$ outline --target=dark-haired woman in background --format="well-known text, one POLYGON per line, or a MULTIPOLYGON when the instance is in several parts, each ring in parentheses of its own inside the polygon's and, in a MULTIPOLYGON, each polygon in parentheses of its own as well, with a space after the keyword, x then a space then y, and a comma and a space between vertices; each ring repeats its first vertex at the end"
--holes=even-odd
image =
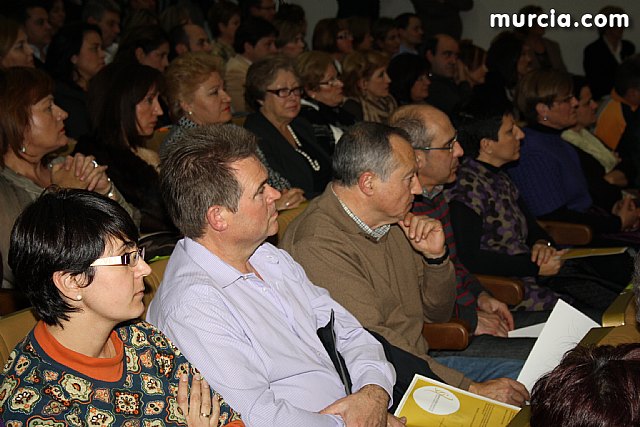
POLYGON ((87 191, 53 188, 27 207, 17 220, 12 232, 9 262, 14 270, 17 284, 26 294, 40 320, 29 334, 12 350, 2 375, 0 412, 6 425, 65 425, 71 420, 102 420, 121 427, 134 422, 146 425, 216 427, 220 424, 239 427, 245 426, 238 414, 216 396, 210 397, 210 388, 179 351, 163 334, 150 324, 136 320, 144 311, 144 277, 152 272, 143 259, 144 248, 138 247, 138 230, 128 214, 116 202, 87 191), (190 396, 187 400, 189 376, 193 376, 190 396))
POLYGON ((102 41, 100 29, 96 25, 84 24, 78 24, 62 28, 53 38, 49 46, 45 67, 50 74, 56 81, 54 96, 56 103, 68 113, 69 117, 65 123, 66 130, 69 137, 76 139, 89 133, 91 128, 87 105, 87 93, 90 81, 105 65, 105 53, 102 48, 102 41))
POLYGON ((373 38, 373 44, 374 48, 391 58, 399 52, 401 41, 394 20, 390 18, 383 17, 376 20, 373 24, 371 30, 371 34, 373 38))
POLYGON ((170 49, 170 43, 167 35, 159 25, 148 25, 135 27, 125 33, 119 45, 118 51, 113 62, 138 62, 156 69, 161 72, 164 72, 168 65, 168 56, 170 49))
POLYGON ((0 15, 0 69, 19 66, 26 67, 34 67, 33 49, 29 44, 24 29, 15 21, 4 17, 0 15))
POLYGON ((391 80, 389 91, 399 105, 424 103, 429 94, 429 87, 431 83, 430 76, 430 68, 429 64, 424 57, 408 53, 403 53, 392 58, 387 69, 387 72, 391 80))
POLYGON ((222 59, 223 65, 226 65, 227 61, 236 55, 234 48, 233 48, 236 31, 240 25, 241 21, 241 8, 236 4, 226 0, 222 0, 214 3, 208 11, 208 22, 212 38, 212 50, 211 54, 222 59))
POLYGON ((145 142, 153 133, 162 111, 158 98, 164 84, 163 75, 156 69, 136 63, 120 63, 114 62, 103 69, 92 81, 89 92, 89 107, 94 128, 93 135, 81 139, 76 146, 75 151, 90 153, 95 156, 98 163, 108 165, 110 176, 129 202, 141 211, 141 232, 173 230, 173 226, 164 207, 159 191, 158 176, 159 158, 156 152, 145 148, 145 142))
POLYGON ((346 55, 350 54, 354 50, 353 45, 353 36, 350 31, 347 21, 343 19, 329 18, 319 20, 314 29, 312 39, 312 49, 316 51, 322 51, 328 53, 333 57, 335 66, 340 74, 342 71, 342 63, 346 55))

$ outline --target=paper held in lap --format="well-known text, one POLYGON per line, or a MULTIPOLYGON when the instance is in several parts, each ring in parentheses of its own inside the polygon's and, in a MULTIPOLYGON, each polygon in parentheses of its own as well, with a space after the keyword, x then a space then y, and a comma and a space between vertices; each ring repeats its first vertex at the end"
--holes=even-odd
POLYGON ((566 253, 559 257, 564 260, 594 256, 603 256, 621 254, 625 252, 629 248, 625 247, 611 247, 607 248, 582 248, 568 249, 566 253))
POLYGON ((416 374, 411 384, 399 405, 394 415, 407 418, 407 427, 437 426, 444 427, 496 427, 507 426, 512 419, 518 412, 520 408, 489 399, 445 384, 435 380, 416 374))

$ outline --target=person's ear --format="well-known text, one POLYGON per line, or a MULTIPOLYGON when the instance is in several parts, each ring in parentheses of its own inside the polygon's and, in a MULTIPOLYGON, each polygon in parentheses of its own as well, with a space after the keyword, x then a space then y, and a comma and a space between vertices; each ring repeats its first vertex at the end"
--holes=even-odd
POLYGON ((482 138, 480 142, 480 152, 484 152, 488 154, 491 154, 493 150, 493 145, 496 141, 493 140, 489 138, 482 138))
POLYGON ((60 293, 71 300, 77 301, 81 301, 83 297, 84 284, 81 282, 85 275, 72 275, 69 273, 57 271, 53 274, 52 279, 54 284, 60 293))
POLYGON ((179 103, 179 105, 183 112, 187 113, 185 114, 191 115, 192 111, 192 107, 190 103, 186 101, 180 100, 179 103))
POLYGON ((139 47, 135 49, 134 53, 136 58, 139 63, 142 63, 146 56, 145 52, 144 51, 141 47, 139 47))
POLYGON ((214 230, 220 232, 225 231, 228 227, 227 216, 232 213, 226 208, 219 205, 215 205, 208 208, 206 217, 208 225, 214 230))
POLYGON ((78 58, 78 56, 77 55, 73 55, 70 59, 70 62, 74 65, 76 65, 78 58))
POLYGON ((357 84, 359 88, 363 93, 366 92, 368 84, 368 80, 364 78, 362 78, 357 81, 357 84))
POLYGON ((372 172, 368 171, 363 173, 362 173, 358 179, 358 186, 361 192, 368 196, 373 195, 374 189, 374 182, 377 176, 372 172))
POLYGON ((537 103, 535 107, 537 115, 542 118, 543 121, 546 121, 550 108, 549 106, 543 103, 537 103))

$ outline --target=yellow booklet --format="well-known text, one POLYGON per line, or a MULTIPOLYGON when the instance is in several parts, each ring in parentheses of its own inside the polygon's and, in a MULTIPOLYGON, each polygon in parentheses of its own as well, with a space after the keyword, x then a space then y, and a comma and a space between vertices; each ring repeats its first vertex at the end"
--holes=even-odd
POLYGON ((570 249, 560 258, 565 260, 570 259, 580 258, 594 256, 603 256, 620 254, 625 252, 629 248, 625 247, 609 247, 607 248, 580 248, 570 249))
POLYGON ((410 386, 399 405, 394 415, 407 418, 407 427, 496 427, 507 426, 519 411, 520 408, 490 399, 453 387, 432 379, 416 374, 410 386))

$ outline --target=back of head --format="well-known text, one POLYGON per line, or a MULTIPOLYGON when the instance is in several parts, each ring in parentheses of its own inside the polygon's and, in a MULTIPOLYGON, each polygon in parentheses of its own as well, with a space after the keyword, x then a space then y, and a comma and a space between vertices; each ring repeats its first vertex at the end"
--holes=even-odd
POLYGON ((49 325, 60 324, 73 309, 59 292, 53 281, 53 275, 57 272, 68 273, 81 279, 86 286, 90 285, 95 273, 95 267, 89 266, 104 253, 107 242, 119 240, 129 243, 136 243, 139 237, 137 228, 125 210, 112 200, 91 191, 68 189, 59 189, 54 187, 46 192, 24 210, 16 221, 12 231, 8 260, 14 274, 16 286, 26 294, 39 317, 49 325))
POLYGON ((341 20, 334 18, 325 18, 317 22, 312 35, 312 49, 322 51, 329 53, 334 53, 338 52, 337 41, 337 36, 339 32, 347 27, 345 22, 342 26, 341 24, 341 20))
POLYGON ((624 60, 618 67, 616 71, 614 83, 614 88, 617 94, 623 97, 627 95, 628 91, 632 89, 640 90, 640 54, 636 54, 624 60))
POLYGON ((409 135, 401 129, 378 123, 370 122, 360 122, 347 129, 336 145, 333 157, 333 180, 343 186, 352 186, 357 184, 360 176, 367 171, 372 172, 379 176, 381 180, 386 181, 395 167, 395 161, 390 140, 391 136, 396 135, 410 142, 409 135))
POLYGON ((144 144, 144 138, 140 136, 137 128, 136 109, 136 104, 143 100, 153 87, 161 93, 164 88, 164 79, 162 74, 154 68, 134 62, 115 62, 102 69, 90 82, 88 94, 88 108, 95 135, 105 144, 124 149, 139 147, 144 144))
POLYGON ((532 427, 560 426, 567 427, 590 427, 633 426, 640 425, 640 343, 615 346, 584 347, 578 346, 566 354, 561 362, 555 369, 538 380, 531 393, 531 418, 530 423, 532 427))
POLYGON ((234 45, 234 49, 237 53, 241 54, 245 53, 245 42, 254 47, 260 39, 271 36, 276 37, 277 35, 277 29, 269 22, 264 19, 256 17, 252 17, 242 21, 235 34, 234 45))
POLYGON ((89 18, 92 18, 96 21, 101 21, 106 11, 107 12, 112 12, 120 15, 121 11, 120 7, 116 1, 112 0, 88 0, 84 5, 82 11, 82 21, 86 23, 89 18))
POLYGON ((25 132, 29 129, 31 122, 31 106, 47 96, 52 95, 53 89, 53 80, 42 70, 24 67, 12 67, 6 70, 0 71, 3 75, 3 82, 0 86, 0 139, 0 166, 4 166, 3 156, 11 149, 19 158, 25 157, 21 150, 25 132))
POLYGON ((251 157, 256 156, 257 139, 251 132, 232 124, 223 125, 207 125, 188 130, 179 136, 175 144, 171 145, 163 160, 160 175, 160 184, 162 196, 170 216, 176 226, 185 236, 195 239, 202 237, 205 231, 207 210, 214 205, 223 206, 234 212, 237 210, 239 200, 242 193, 242 189, 236 177, 232 163, 251 157))
POLYGON ((213 3, 207 14, 207 20, 212 38, 215 39, 221 35, 219 24, 227 25, 232 18, 237 15, 239 18, 242 14, 240 7, 236 4, 226 0, 222 0, 213 3))
POLYGON ((524 41, 524 37, 520 34, 509 31, 504 31, 496 36, 492 41, 487 53, 486 64, 488 70, 501 76, 507 87, 512 88, 518 82, 518 77, 517 64, 523 49, 524 41))

